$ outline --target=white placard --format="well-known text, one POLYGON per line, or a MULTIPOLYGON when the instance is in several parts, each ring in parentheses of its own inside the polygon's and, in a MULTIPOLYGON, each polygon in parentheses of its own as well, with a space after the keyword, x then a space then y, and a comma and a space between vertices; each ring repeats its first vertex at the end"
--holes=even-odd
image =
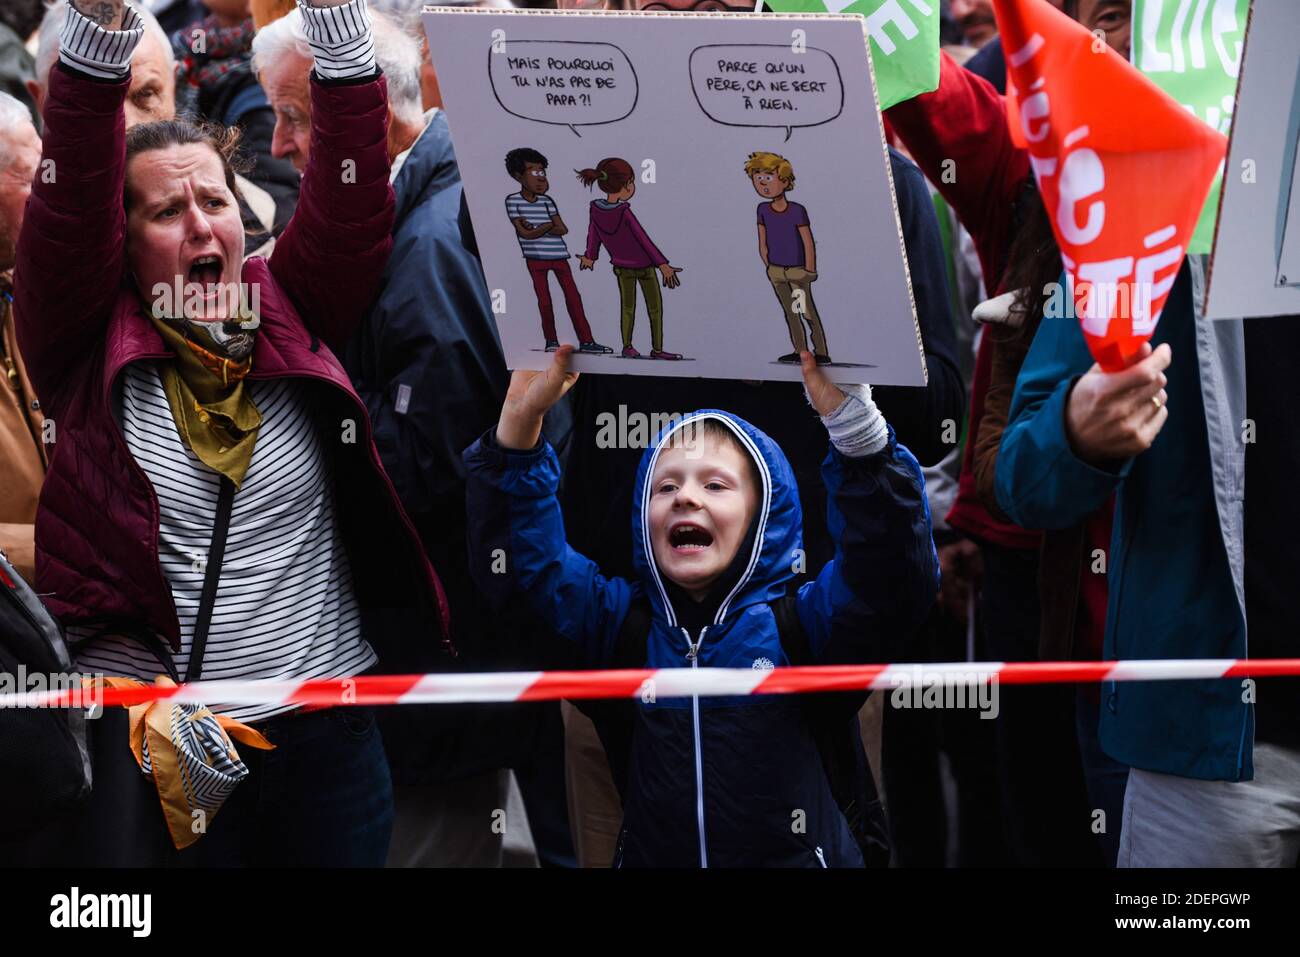
POLYGON ((1300 5, 1294 0, 1254 0, 1247 31, 1209 280, 1206 313, 1212 319, 1300 314, 1300 180, 1297 175, 1297 149, 1300 142, 1300 5))
POLYGON ((549 363, 541 314, 548 297, 559 342, 580 343, 581 317, 609 354, 576 356, 577 371, 771 380, 799 379, 799 366, 780 359, 792 353, 796 328, 813 348, 818 325, 838 380, 921 386, 926 375, 889 166, 860 17, 509 11, 427 7, 424 20, 501 339, 511 368, 543 368, 549 363), (682 360, 652 360, 652 310, 660 303, 663 353, 681 354, 682 360), (608 159, 621 159, 632 172, 633 193, 606 191, 621 181, 608 159), (745 172, 753 153, 777 154, 789 167, 765 157, 752 165, 776 168, 776 175, 745 172), (518 176, 507 172, 507 154, 534 150, 546 163, 514 161, 518 176), (625 310, 633 307, 630 340, 640 359, 623 358, 625 310), (591 169, 603 174, 588 188, 577 172, 591 169), (760 256, 760 217, 767 240, 768 266, 760 256), (544 165, 545 189, 535 174, 544 165))

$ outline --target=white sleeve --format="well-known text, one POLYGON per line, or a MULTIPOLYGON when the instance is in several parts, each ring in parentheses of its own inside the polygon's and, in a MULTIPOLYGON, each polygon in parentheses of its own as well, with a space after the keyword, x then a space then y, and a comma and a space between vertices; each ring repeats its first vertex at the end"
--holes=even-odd
POLYGON ((353 78, 376 75, 378 70, 374 50, 371 21, 368 11, 366 0, 352 0, 344 5, 333 7, 315 7, 307 0, 297 0, 303 19, 304 32, 314 54, 315 68, 319 76, 325 79, 353 78))
POLYGON ((838 387, 845 393, 845 399, 830 415, 822 416, 821 420, 827 429, 832 443, 841 454, 853 458, 861 457, 878 452, 886 446, 888 441, 888 431, 885 419, 872 399, 870 385, 842 384, 838 387))
POLYGON ((70 3, 60 31, 59 44, 59 59, 66 65, 97 78, 108 79, 120 79, 128 75, 132 55, 143 36, 144 26, 141 18, 129 4, 123 7, 123 29, 114 31, 106 30, 84 15, 70 3))

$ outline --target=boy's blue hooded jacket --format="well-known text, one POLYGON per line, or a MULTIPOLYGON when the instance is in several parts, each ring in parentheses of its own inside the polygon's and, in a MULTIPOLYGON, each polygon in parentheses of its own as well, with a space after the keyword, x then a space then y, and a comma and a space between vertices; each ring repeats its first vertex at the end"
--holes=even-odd
MULTIPOLYGON (((771 607, 803 569, 801 510, 795 480, 784 454, 766 434, 727 412, 701 410, 679 421, 710 417, 730 428, 757 463, 763 486, 747 552, 737 556, 736 575, 709 622, 694 632, 682 625, 681 598, 676 605, 652 558, 648 524, 649 479, 666 438, 679 426, 671 424, 642 457, 632 511, 636 581, 604 577, 595 565, 568 546, 556 494, 561 471, 549 445, 524 453, 502 450, 490 432, 468 449, 471 566, 484 590, 503 603, 522 594, 556 631, 577 643, 588 667, 609 667, 620 628, 634 601, 647 600, 652 610, 646 668, 717 667, 765 669, 788 664, 771 607)), ((797 695, 638 701, 617 861, 619 866, 861 866, 861 856, 832 794, 797 695)), ((928 612, 937 593, 938 569, 920 466, 905 447, 898 445, 891 431, 885 450, 854 460, 832 450, 822 467, 829 493, 828 522, 837 544, 835 559, 798 592, 797 610, 817 664, 891 661, 928 612)))

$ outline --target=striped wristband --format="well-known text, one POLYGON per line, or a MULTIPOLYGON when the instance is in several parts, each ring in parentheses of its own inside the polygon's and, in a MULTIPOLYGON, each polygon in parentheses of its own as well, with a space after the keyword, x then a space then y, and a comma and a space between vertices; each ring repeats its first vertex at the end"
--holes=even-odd
POLYGON ((308 0, 297 0, 302 14, 304 33, 313 51, 316 71, 322 79, 356 78, 375 75, 377 71, 371 22, 366 0, 353 0, 340 6, 330 7, 313 6, 308 0))

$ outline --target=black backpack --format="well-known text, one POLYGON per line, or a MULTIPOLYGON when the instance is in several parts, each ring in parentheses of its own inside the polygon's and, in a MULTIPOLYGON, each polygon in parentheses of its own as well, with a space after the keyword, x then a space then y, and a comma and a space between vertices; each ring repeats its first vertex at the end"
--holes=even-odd
MULTIPOLYGON (((833 797, 845 817, 867 867, 887 867, 891 850, 885 818, 861 739, 858 716, 869 692, 827 692, 798 695, 813 733, 833 797)), ((572 701, 575 706, 593 722, 603 745, 616 787, 624 800, 634 729, 636 701, 629 699, 572 701)), ((616 637, 611 669, 644 669, 652 610, 644 595, 632 603, 616 637)), ((798 617, 795 595, 789 593, 771 604, 782 647, 792 666, 815 664, 807 635, 798 617)))
MULTIPOLYGON (((28 834, 81 803, 90 794, 91 764, 86 738, 85 712, 77 709, 29 708, 4 708, 0 710, 0 804, 0 838, 9 839, 28 834)), ((4 690, 24 691, 49 689, 53 676, 71 676, 71 661, 61 628, 5 556, 0 551, 0 673, 9 676, 4 690), (42 687, 27 686, 35 675, 43 678, 42 687), (19 673, 25 673, 30 680, 17 688, 19 673)))

